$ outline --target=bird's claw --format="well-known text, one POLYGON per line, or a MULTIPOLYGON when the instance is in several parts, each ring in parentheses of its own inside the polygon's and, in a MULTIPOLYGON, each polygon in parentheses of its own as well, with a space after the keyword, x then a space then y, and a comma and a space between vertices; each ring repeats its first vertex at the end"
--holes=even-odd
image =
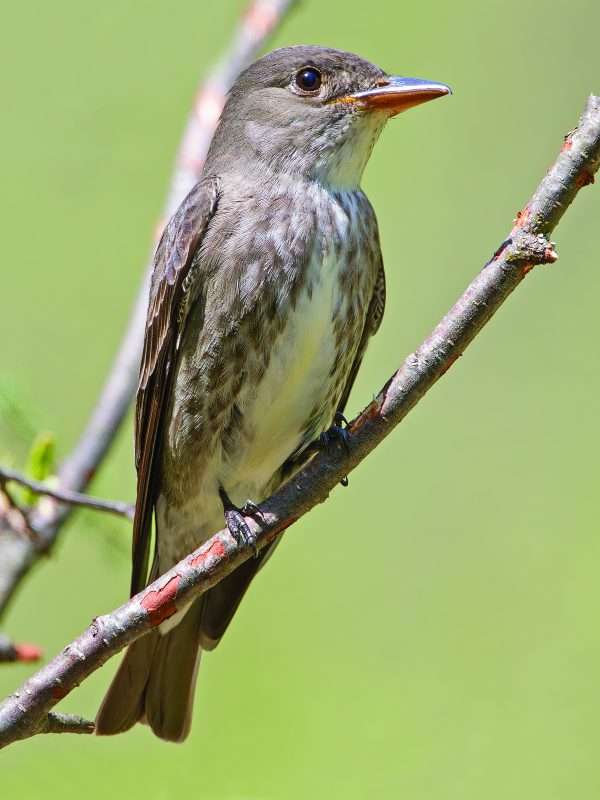
POLYGON ((328 447, 335 443, 340 443, 348 454, 350 451, 350 436, 346 426, 348 425, 346 418, 339 412, 335 415, 333 425, 327 430, 320 435, 319 440, 322 447, 328 447))
POLYGON ((251 547, 255 556, 259 553, 256 542, 256 536, 251 530, 245 520, 244 516, 260 516, 262 519, 262 513, 256 504, 249 500, 244 505, 242 510, 233 504, 223 487, 220 487, 219 492, 223 506, 225 521, 229 531, 239 547, 251 547))
POLYGON ((256 544, 256 535, 250 529, 245 521, 243 512, 236 508, 226 509, 224 513, 227 528, 239 547, 251 547, 255 555, 259 554, 256 544))
MULTIPOLYGON (((340 443, 347 454, 350 452, 350 435, 348 431, 348 421, 341 412, 336 412, 333 425, 326 431, 320 435, 319 440, 321 446, 325 448, 330 446, 335 443, 340 443)), ((344 488, 349 485, 348 477, 344 476, 339 482, 344 488)))
POLYGON ((254 518, 258 518, 261 522, 265 522, 264 514, 258 505, 251 500, 247 500, 244 505, 241 509, 241 513, 245 516, 249 516, 254 518))

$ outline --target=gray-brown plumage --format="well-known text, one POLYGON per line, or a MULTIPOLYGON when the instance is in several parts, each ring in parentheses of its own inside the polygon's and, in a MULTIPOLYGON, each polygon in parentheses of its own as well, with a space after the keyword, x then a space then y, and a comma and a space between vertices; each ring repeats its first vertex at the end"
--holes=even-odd
MULTIPOLYGON (((303 46, 276 50, 248 68, 233 86, 199 181, 169 223, 156 250, 136 410, 136 457, 138 488, 133 538, 132 594, 173 565, 223 526, 224 505, 241 506, 248 499, 258 502, 268 496, 301 461, 304 449, 332 425, 335 414, 343 410, 370 337, 378 330, 385 306, 385 281, 375 214, 359 183, 373 146, 388 118, 404 108, 449 92, 442 84, 390 77, 382 70, 352 54, 324 48, 303 46), (153 515, 157 526, 152 568, 148 569, 153 515)), ((179 742, 189 731, 196 673, 201 649, 213 649, 223 635, 249 583, 269 553, 262 552, 158 629, 130 646, 97 716, 97 733, 119 733, 139 721, 147 722, 158 736, 179 742)))

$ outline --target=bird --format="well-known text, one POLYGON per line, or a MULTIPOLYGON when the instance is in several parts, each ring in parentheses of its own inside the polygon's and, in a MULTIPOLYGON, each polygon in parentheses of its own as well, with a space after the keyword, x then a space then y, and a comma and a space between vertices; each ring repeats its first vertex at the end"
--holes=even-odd
MULTIPOLYGON (((314 442, 326 447, 344 434, 343 413, 368 344, 380 326, 385 308, 385 277, 376 215, 360 184, 371 151, 387 121, 404 110, 451 93, 448 85, 428 80, 395 76, 353 53, 320 46, 299 45, 273 50, 242 71, 230 90, 199 179, 166 226, 155 251, 136 404, 135 439, 137 490, 133 529, 131 594, 137 593, 223 527, 224 521, 238 543, 253 543, 243 517, 293 475, 314 452, 314 442)), ((196 677, 201 653, 217 647, 251 581, 272 552, 273 546, 263 549, 187 607, 129 646, 96 717, 96 732, 101 735, 120 733, 142 721, 161 739, 180 742, 190 731, 196 677)))

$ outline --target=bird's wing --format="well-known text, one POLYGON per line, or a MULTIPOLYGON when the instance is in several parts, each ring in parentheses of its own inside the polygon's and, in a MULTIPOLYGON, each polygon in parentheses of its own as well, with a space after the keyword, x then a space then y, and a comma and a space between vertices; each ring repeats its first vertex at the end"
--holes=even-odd
POLYGON ((360 367, 369 339, 378 331, 384 314, 386 297, 386 291, 385 274, 382 260, 380 255, 379 267, 361 338, 358 349, 337 409, 338 413, 343 413, 360 367))
POLYGON ((205 178, 193 188, 165 228, 155 253, 136 404, 135 427, 135 458, 138 477, 135 513, 133 527, 131 593, 135 593, 145 586, 147 577, 153 511, 158 485, 158 469, 161 422, 168 399, 175 358, 186 316, 186 294, 195 282, 197 266, 195 256, 218 203, 219 187, 217 178, 205 178))

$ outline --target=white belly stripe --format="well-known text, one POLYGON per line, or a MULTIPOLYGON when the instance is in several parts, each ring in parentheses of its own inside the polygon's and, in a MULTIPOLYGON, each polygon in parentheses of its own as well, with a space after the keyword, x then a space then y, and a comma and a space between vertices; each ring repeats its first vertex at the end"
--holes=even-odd
POLYGON ((267 484, 273 474, 299 445, 310 414, 317 400, 330 390, 330 372, 336 356, 332 325, 341 265, 328 258, 323 262, 315 256, 308 267, 313 283, 311 298, 306 290, 301 291, 297 303, 275 345, 266 371, 255 394, 241 397, 240 407, 247 429, 254 432, 249 437, 250 445, 229 475, 224 476, 230 491, 234 494, 261 488, 267 484))

